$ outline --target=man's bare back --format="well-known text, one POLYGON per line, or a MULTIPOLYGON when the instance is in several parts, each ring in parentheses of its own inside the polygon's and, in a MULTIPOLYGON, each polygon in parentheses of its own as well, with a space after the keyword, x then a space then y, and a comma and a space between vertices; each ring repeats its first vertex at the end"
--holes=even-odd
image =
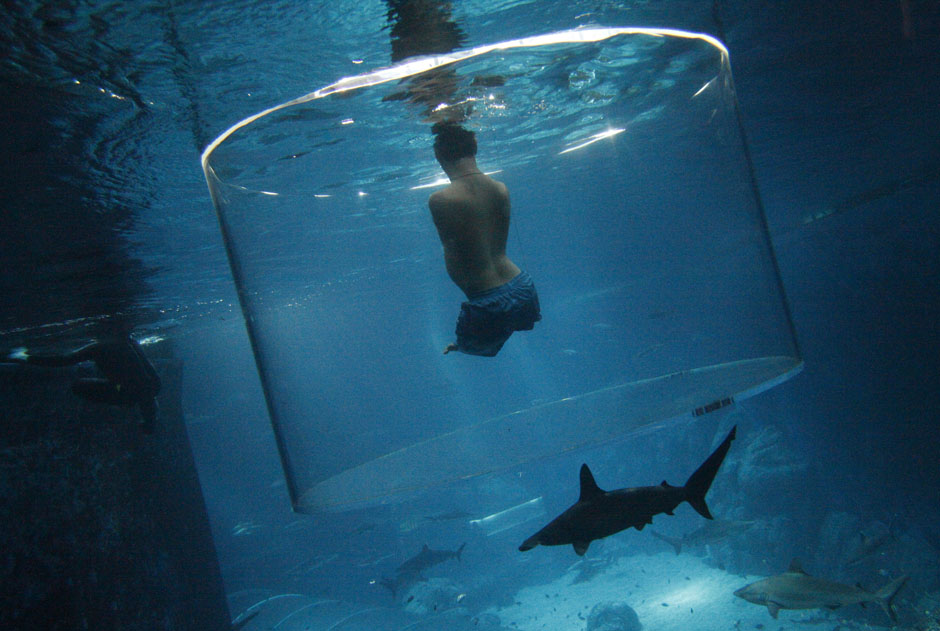
POLYGON ((452 183, 446 188, 433 194, 429 200, 429 207, 443 247, 447 271, 454 282, 468 296, 505 284, 519 274, 521 270, 505 255, 510 217, 510 200, 505 185, 481 173, 472 158, 463 160, 466 172, 452 178, 452 183))
POLYGON ((448 345, 444 352, 459 350, 465 353, 486 356, 495 356, 514 331, 530 330, 541 317, 537 293, 531 278, 507 257, 506 249, 510 220, 510 202, 507 186, 482 173, 475 160, 476 143, 474 134, 453 123, 437 123, 433 130, 436 135, 435 155, 450 180, 450 185, 432 195, 429 200, 429 208, 443 246, 446 268, 452 280, 466 294, 468 301, 462 304, 457 326, 457 342, 448 345))

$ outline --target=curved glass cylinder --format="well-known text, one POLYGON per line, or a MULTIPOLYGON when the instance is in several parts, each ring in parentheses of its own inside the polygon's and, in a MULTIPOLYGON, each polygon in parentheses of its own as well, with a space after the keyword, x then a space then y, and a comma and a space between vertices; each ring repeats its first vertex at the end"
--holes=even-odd
POLYGON ((663 29, 593 27, 510 41, 445 55, 421 58, 341 81, 243 120, 213 142, 203 154, 203 167, 225 240, 294 505, 305 512, 373 502, 604 442, 679 414, 700 413, 767 387, 800 370, 801 362, 740 129, 727 49, 711 36, 663 29), (440 353, 452 337, 462 295, 449 281, 427 205, 428 194, 446 182, 433 156, 428 110, 409 106, 423 88, 443 86, 479 138, 478 164, 510 188, 513 215, 508 254, 536 280, 544 319, 530 332, 516 333, 495 359, 440 353))

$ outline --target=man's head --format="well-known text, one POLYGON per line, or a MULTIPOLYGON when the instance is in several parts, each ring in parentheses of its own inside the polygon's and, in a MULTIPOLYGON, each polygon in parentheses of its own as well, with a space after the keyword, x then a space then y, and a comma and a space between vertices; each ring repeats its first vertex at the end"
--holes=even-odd
POLYGON ((436 158, 442 163, 454 163, 462 158, 475 157, 477 150, 475 134, 471 131, 465 129, 455 122, 437 122, 432 128, 432 132, 435 136, 434 149, 436 158))

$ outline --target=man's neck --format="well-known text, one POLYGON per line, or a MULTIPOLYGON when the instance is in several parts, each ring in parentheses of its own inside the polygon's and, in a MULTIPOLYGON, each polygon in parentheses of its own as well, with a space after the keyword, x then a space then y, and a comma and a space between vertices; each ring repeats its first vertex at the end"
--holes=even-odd
POLYGON ((483 174, 477 165, 474 158, 463 158, 444 169, 449 179, 452 181, 472 175, 483 174))

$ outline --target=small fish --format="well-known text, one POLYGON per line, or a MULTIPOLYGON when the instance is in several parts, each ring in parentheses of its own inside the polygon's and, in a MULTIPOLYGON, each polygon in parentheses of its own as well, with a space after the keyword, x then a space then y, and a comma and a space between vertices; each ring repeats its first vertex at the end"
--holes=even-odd
POLYGON ((378 565, 381 562, 385 560, 394 556, 394 553, 390 553, 383 555, 374 555, 356 564, 357 567, 369 567, 378 565))
POLYGON ((249 520, 237 523, 233 528, 232 531, 233 536, 247 536, 262 528, 262 526, 249 520))
POLYGON ((425 516, 423 520, 431 522, 440 522, 463 519, 469 518, 471 516, 466 512, 457 510, 457 511, 444 512, 433 515, 425 516))

